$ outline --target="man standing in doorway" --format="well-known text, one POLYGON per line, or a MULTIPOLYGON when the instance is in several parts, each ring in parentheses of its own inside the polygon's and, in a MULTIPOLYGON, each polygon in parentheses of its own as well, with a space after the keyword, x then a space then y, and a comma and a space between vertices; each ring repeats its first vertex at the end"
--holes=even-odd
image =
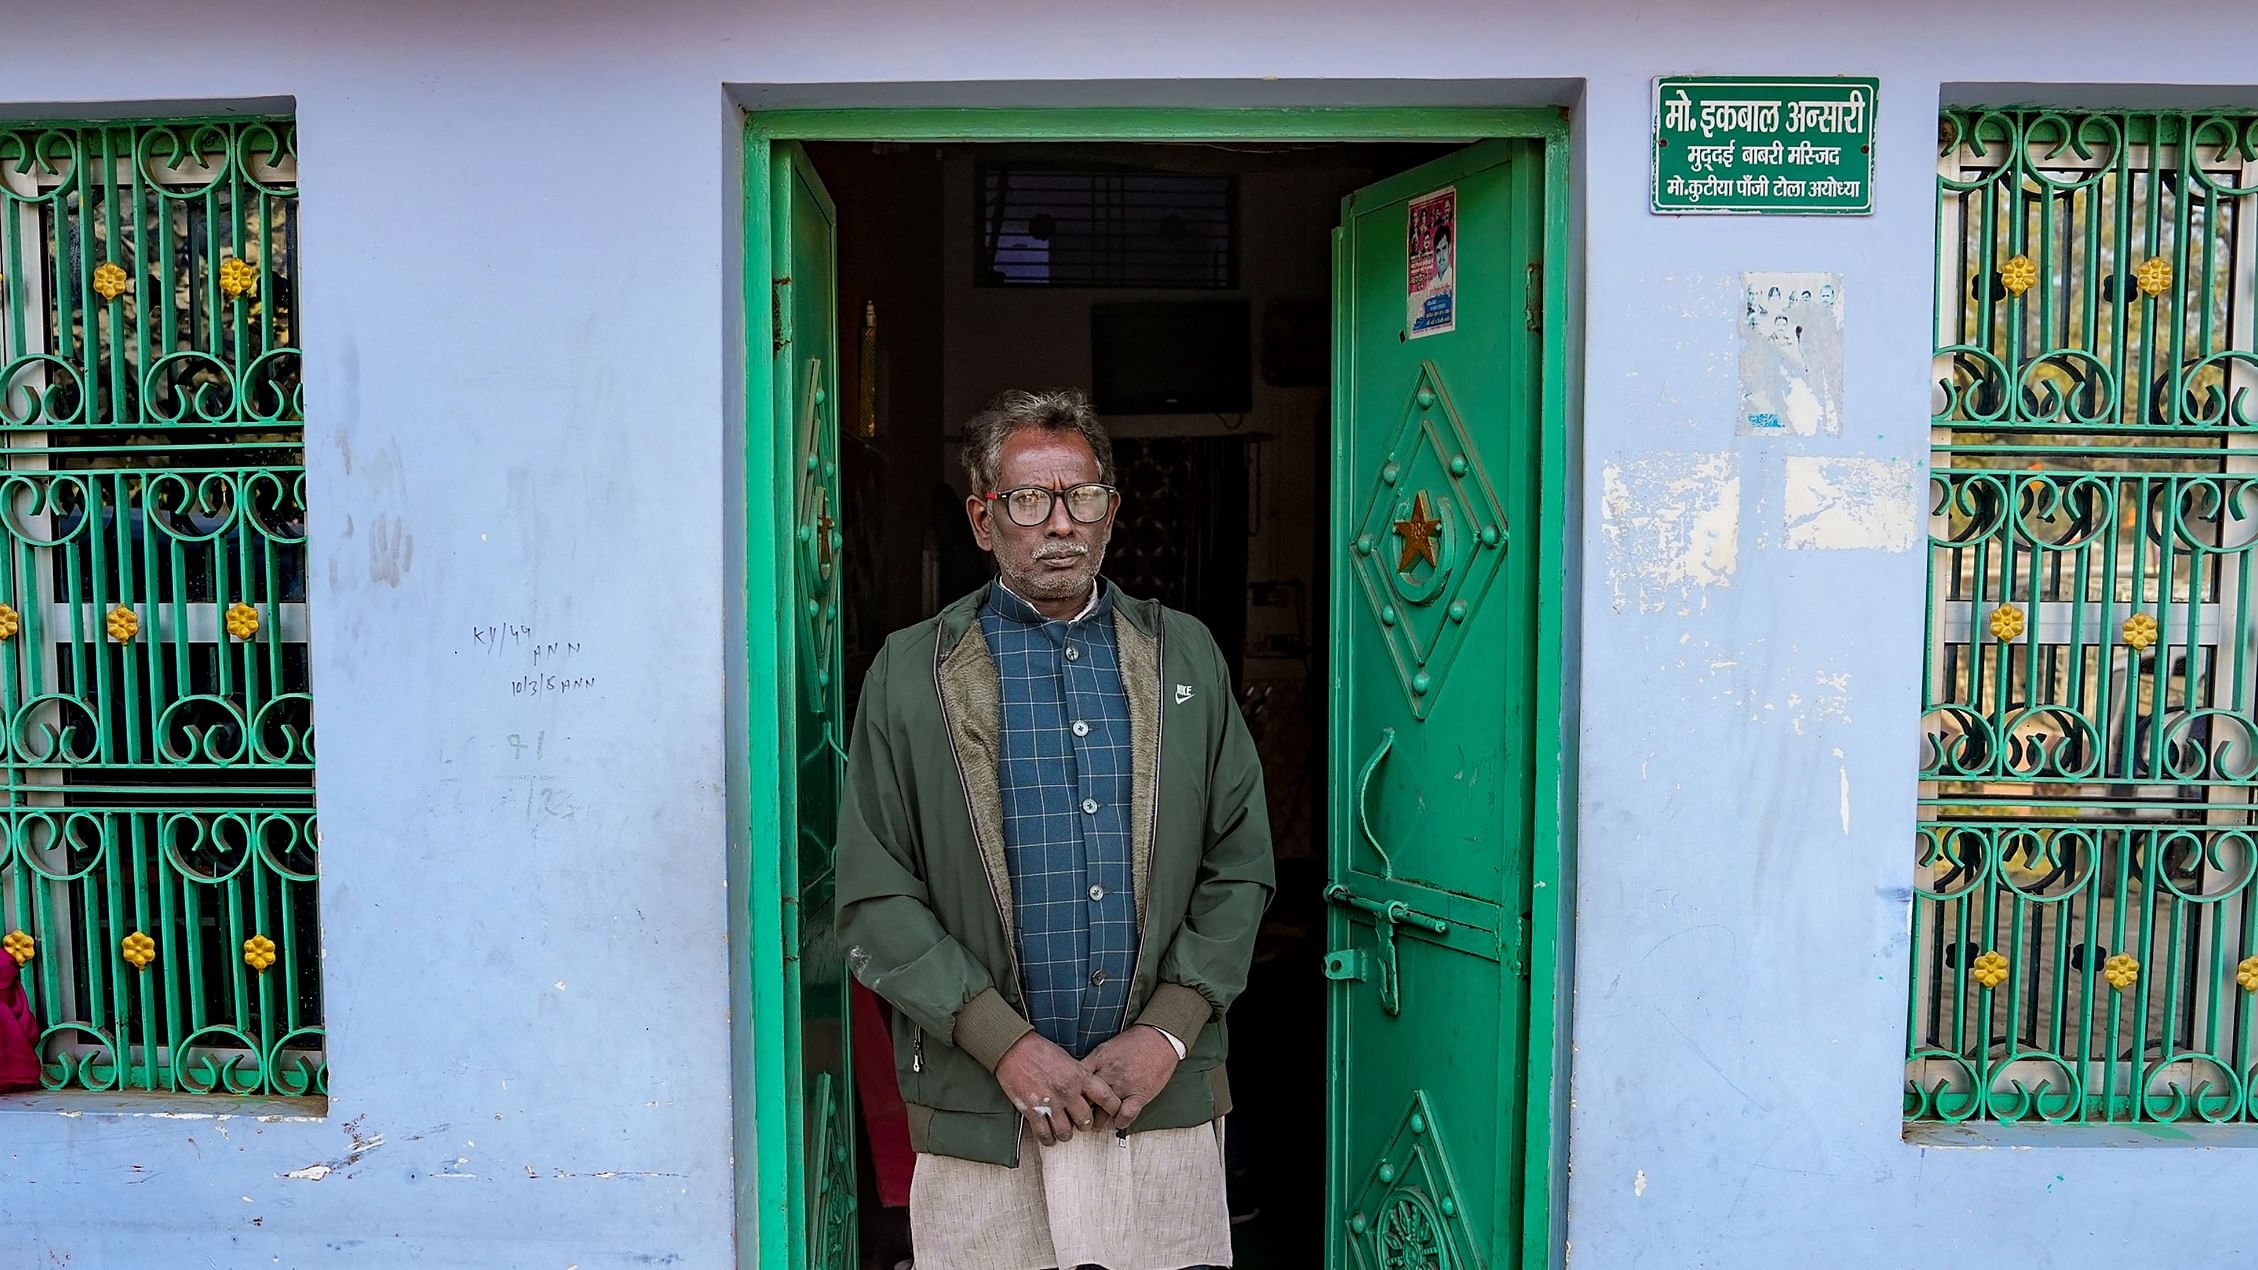
POLYGON ((917 1270, 1170 1270, 1231 1262, 1221 1123, 1230 1106, 1223 1015, 1246 982, 1257 928, 1273 887, 1271 842, 1259 762, 1215 641, 1196 618, 1119 593, 1099 573, 1119 503, 1107 434, 1079 392, 1005 395, 968 425, 962 442, 972 536, 996 560, 997 580, 889 639, 868 673, 855 723, 837 849, 838 930, 856 977, 893 1004, 896 1060, 917 1159, 910 1208, 917 1270))

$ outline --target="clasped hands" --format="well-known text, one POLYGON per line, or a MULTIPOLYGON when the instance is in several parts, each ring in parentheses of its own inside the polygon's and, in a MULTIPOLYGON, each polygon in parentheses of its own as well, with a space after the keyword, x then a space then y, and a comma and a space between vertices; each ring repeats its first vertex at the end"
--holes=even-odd
POLYGON ((1004 1093, 1032 1127, 1042 1146, 1070 1140, 1076 1131, 1126 1130, 1170 1080, 1179 1060, 1168 1037, 1150 1025, 1132 1025, 1079 1062, 1053 1042, 1031 1030, 1014 1043, 998 1063, 994 1073, 1004 1093))

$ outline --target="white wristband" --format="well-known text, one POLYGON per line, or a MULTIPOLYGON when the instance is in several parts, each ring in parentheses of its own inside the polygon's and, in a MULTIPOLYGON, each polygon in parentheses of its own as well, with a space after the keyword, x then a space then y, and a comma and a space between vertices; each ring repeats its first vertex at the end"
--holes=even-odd
POLYGON ((1187 1049, 1183 1041, 1165 1029, 1156 1025, 1146 1024, 1165 1037, 1174 1050, 1176 1057, 1180 1061, 1186 1057, 1187 1049))

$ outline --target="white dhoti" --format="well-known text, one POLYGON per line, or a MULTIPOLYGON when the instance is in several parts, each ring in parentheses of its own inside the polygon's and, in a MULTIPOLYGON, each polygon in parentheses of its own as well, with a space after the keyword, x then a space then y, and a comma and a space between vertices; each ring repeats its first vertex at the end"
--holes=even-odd
POLYGON ((1232 1260, 1221 1120, 1206 1125, 1133 1133, 1124 1138, 1109 1132, 1077 1132, 1070 1141, 1042 1148, 1024 1127, 1017 1169, 926 1154, 917 1155, 911 1190, 910 1213, 916 1270, 1072 1270, 1087 1263, 1111 1270, 1181 1270, 1202 1265, 1229 1266, 1232 1260))

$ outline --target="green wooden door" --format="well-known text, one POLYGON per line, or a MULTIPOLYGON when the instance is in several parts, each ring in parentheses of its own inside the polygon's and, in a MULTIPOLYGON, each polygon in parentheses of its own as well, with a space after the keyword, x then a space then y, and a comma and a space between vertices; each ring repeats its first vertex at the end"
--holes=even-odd
POLYGON ((794 818, 796 851, 782 853, 786 947, 787 1023, 797 1027, 789 1046, 797 1062, 801 1117, 789 1126, 795 1196, 794 1266, 812 1270, 845 1270, 854 1264, 855 1191, 847 984, 843 953, 832 929, 833 858, 845 735, 840 676, 836 344, 834 208, 801 147, 783 142, 771 150, 771 221, 779 276, 773 279, 775 427, 792 438, 791 461, 783 477, 790 512, 791 612, 775 615, 779 636, 793 639, 795 676, 786 698, 793 765, 787 776, 785 808, 794 818))
POLYGON ((1491 142, 1474 146, 1350 195, 1336 240, 1335 649, 1328 975, 1331 984, 1328 1265, 1343 1270, 1504 1270, 1517 1264, 1522 1216, 1534 681, 1539 414, 1536 267, 1541 258, 1541 150, 1523 142, 1491 142))

